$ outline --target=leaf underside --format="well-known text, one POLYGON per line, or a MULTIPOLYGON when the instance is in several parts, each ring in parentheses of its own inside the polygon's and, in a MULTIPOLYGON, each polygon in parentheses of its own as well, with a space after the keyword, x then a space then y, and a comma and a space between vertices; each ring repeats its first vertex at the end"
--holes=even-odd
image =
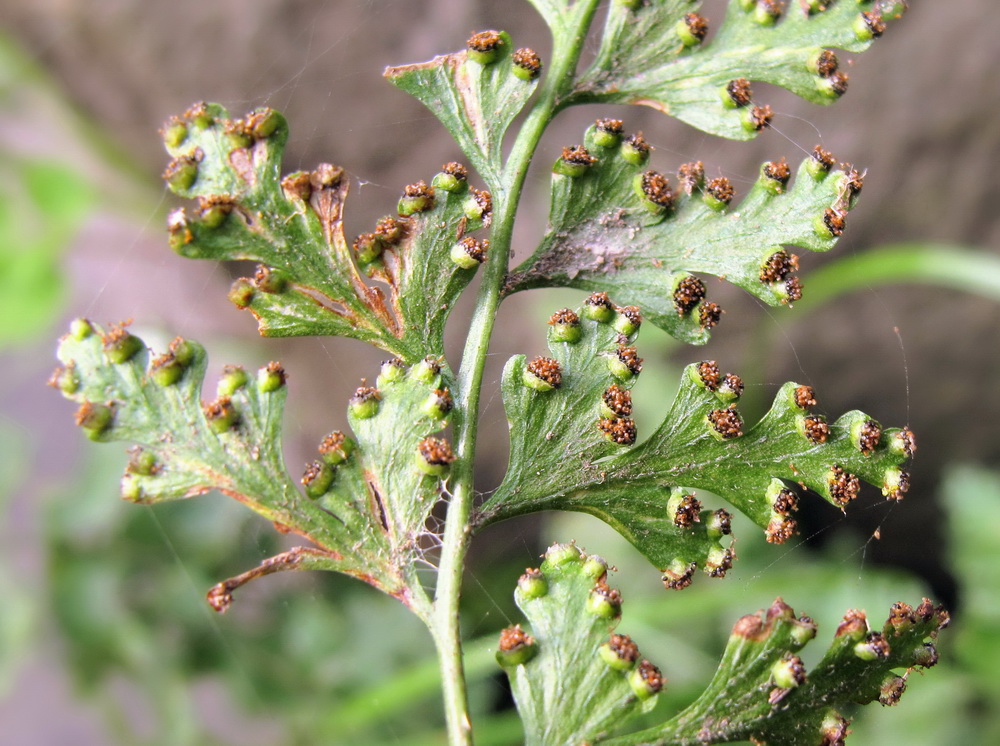
POLYGON ((745 105, 736 106, 725 91, 730 81, 741 79, 776 84, 815 104, 832 104, 842 93, 837 67, 818 70, 813 58, 824 49, 833 48, 860 53, 872 44, 872 34, 856 30, 862 12, 871 12, 876 4, 873 0, 828 0, 812 13, 795 1, 782 4, 784 11, 777 21, 768 23, 766 14, 755 4, 732 0, 715 36, 709 40, 686 47, 682 40, 684 17, 700 9, 701 3, 687 0, 659 0, 655 2, 612 2, 594 63, 578 78, 568 103, 642 104, 657 109, 708 133, 739 140, 751 139, 761 131, 748 123, 748 114, 758 102, 751 97, 745 105))
POLYGON ((422 363, 408 371, 402 364, 392 364, 393 381, 381 380, 365 416, 358 416, 353 406, 347 415, 356 438, 336 433, 323 441, 337 444, 307 469, 305 495, 288 475, 282 459, 281 422, 286 390, 283 370, 272 362, 255 377, 232 365, 223 371, 217 399, 207 405, 201 398, 207 359, 203 348, 192 341, 175 340, 169 352, 152 360, 143 342, 118 326, 108 332, 80 320, 60 343, 58 355, 63 364, 51 380, 68 398, 79 403, 78 422, 93 440, 135 442, 122 482, 122 497, 143 504, 187 498, 217 490, 242 502, 286 532, 291 531, 312 541, 322 551, 308 554, 308 567, 338 571, 358 577, 406 602, 413 562, 420 556, 419 537, 439 493, 439 479, 425 474, 416 468, 417 448, 422 439, 446 426, 446 421, 423 410, 426 399, 444 385, 439 366, 422 363), (132 344, 135 352, 120 362, 113 362, 116 345, 132 344))
POLYGON ((197 210, 176 209, 169 218, 170 245, 185 257, 218 260, 253 260, 262 264, 255 277, 237 281, 229 295, 236 305, 253 313, 264 336, 337 335, 361 339, 415 363, 430 349, 440 349, 444 325, 456 299, 474 275, 474 269, 463 269, 449 259, 450 248, 460 239, 483 226, 483 216, 469 217, 464 206, 468 198, 464 178, 455 192, 425 186, 426 204, 412 213, 388 216, 367 236, 375 257, 361 257, 354 242, 350 246, 343 232, 343 209, 351 181, 341 168, 324 163, 311 172, 297 172, 280 178, 281 155, 288 135, 284 117, 269 109, 259 109, 235 120, 220 105, 203 103, 167 123, 164 130, 172 160, 164 176, 172 190, 181 196, 198 199, 197 210), (372 278, 387 286, 387 293, 372 278))
POLYGON ((638 732, 621 734, 638 713, 651 709, 662 678, 628 636, 612 634, 623 612, 620 595, 606 585, 606 566, 601 558, 584 556, 573 545, 551 546, 538 570, 529 569, 520 580, 514 598, 529 622, 530 630, 508 628, 501 637, 497 657, 508 676, 529 744, 570 743, 645 744, 702 744, 751 740, 776 746, 812 746, 818 743, 842 743, 849 724, 839 711, 854 704, 897 704, 911 673, 936 664, 935 638, 949 622, 948 613, 925 599, 916 609, 904 603, 894 604, 883 627, 872 630, 864 612, 853 610, 846 614, 823 658, 808 671, 797 654, 816 636, 817 624, 777 599, 769 609, 742 617, 734 626, 717 671, 703 693, 680 713, 660 724, 638 732))
POLYGON ((553 173, 550 213, 547 231, 533 255, 511 271, 504 288, 506 294, 537 287, 570 287, 611 292, 621 303, 639 305, 649 320, 683 342, 704 344, 719 315, 707 312, 712 305, 701 281, 700 297, 691 303, 678 298, 678 285, 697 272, 725 279, 771 305, 792 304, 802 293, 796 276, 797 258, 783 247, 795 246, 814 251, 828 251, 837 241, 823 220, 833 219, 839 232, 861 186, 861 176, 856 171, 826 170, 813 156, 803 161, 789 186, 790 168, 783 162, 765 164, 757 181, 741 201, 710 206, 712 188, 732 185, 707 185, 699 162, 681 168, 692 176, 667 187, 671 194, 669 208, 652 210, 640 185, 644 175, 652 172, 643 165, 631 163, 623 156, 619 137, 609 146, 599 145, 597 125, 588 128, 583 145, 596 161, 579 177, 553 173), (770 167, 786 176, 783 182, 764 173, 770 167))
POLYGON ((536 88, 537 80, 523 80, 514 74, 512 58, 513 46, 510 36, 501 31, 497 59, 489 64, 482 64, 470 59, 466 50, 436 57, 428 62, 387 68, 384 75, 392 84, 414 96, 439 118, 477 171, 493 190, 500 186, 503 137, 512 121, 525 105, 536 88))
POLYGON ((798 492, 809 489, 843 509, 858 494, 859 478, 881 488, 888 497, 901 499, 909 478, 900 468, 914 448, 909 430, 884 429, 860 411, 849 412, 831 424, 811 412, 816 400, 812 388, 787 382, 778 392, 770 411, 752 428, 743 422, 735 405, 743 386, 736 376, 723 376, 712 361, 687 366, 671 409, 654 433, 631 435, 636 444, 613 442, 613 437, 628 441, 629 413, 601 413, 601 405, 612 385, 627 391, 635 378, 618 378, 636 332, 620 334, 625 314, 613 311, 604 322, 586 317, 594 308, 586 303, 579 313, 578 342, 557 341, 557 326, 550 331, 549 350, 561 373, 561 386, 544 392, 531 387, 525 356, 515 356, 505 366, 502 387, 511 433, 511 455, 506 479, 480 510, 475 523, 482 526, 517 515, 544 510, 573 510, 593 514, 614 527, 665 573, 664 580, 679 588, 689 581, 696 563, 715 576, 723 575, 733 557, 723 544, 729 523, 718 511, 703 510, 689 490, 705 490, 721 497, 765 530, 770 541, 782 542, 794 532, 798 492))

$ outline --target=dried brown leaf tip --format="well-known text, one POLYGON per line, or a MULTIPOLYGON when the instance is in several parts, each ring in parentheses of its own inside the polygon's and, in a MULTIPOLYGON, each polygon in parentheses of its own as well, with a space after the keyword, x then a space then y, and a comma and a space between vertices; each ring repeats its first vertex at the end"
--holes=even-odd
POLYGON ((699 324, 702 329, 708 330, 713 328, 718 325, 724 309, 712 302, 707 302, 702 304, 699 313, 699 324))
POLYGON ((714 392, 719 388, 722 380, 722 375, 720 370, 716 361, 711 360, 698 363, 695 369, 697 376, 697 382, 707 390, 714 392))
POLYGON ((665 570, 661 579, 666 589, 671 590, 682 590, 691 585, 697 565, 694 561, 685 566, 681 562, 676 568, 672 565, 665 570))
POLYGON ((310 176, 309 172, 299 171, 287 175, 281 180, 281 185, 285 198, 291 200, 295 200, 308 201, 312 192, 312 188, 310 176))
POLYGON ((752 99, 752 89, 749 81, 744 78, 738 78, 730 81, 726 86, 725 90, 729 105, 735 108, 741 108, 749 105, 752 99))
POLYGON ((795 388, 793 392, 793 401, 797 407, 804 410, 808 410, 817 405, 817 401, 814 388, 807 385, 800 385, 795 388))
POLYGON ((514 73, 519 77, 526 80, 532 80, 536 78, 540 75, 542 68, 542 62, 540 56, 533 50, 529 48, 519 48, 512 54, 512 62, 514 66, 514 73))
POLYGON ((535 358, 526 366, 524 378, 526 384, 530 387, 540 391, 547 391, 559 388, 562 384, 562 374, 559 362, 551 358, 539 356, 535 358))
POLYGON ((673 524, 680 528, 690 528, 695 523, 700 521, 701 504, 694 495, 686 494, 681 496, 679 501, 674 511, 673 524))
POLYGON ((742 420, 739 414, 733 406, 729 407, 713 410, 706 416, 712 428, 712 432, 721 439, 726 440, 742 436, 742 420))
POLYGON ((717 177, 710 180, 706 185, 704 189, 704 195, 706 203, 711 207, 719 209, 729 205, 735 196, 735 190, 728 178, 724 177, 717 177))
POLYGON ((696 161, 683 164, 678 168, 678 179, 682 190, 689 195, 696 190, 701 188, 704 182, 704 164, 700 161, 696 161))
POLYGON ((602 412, 614 417, 627 417, 631 415, 633 410, 633 405, 630 392, 617 384, 613 384, 603 392, 602 399, 602 412))
POLYGON ((857 476, 846 471, 838 465, 834 465, 830 470, 827 482, 829 493, 832 499, 839 507, 843 508, 858 496, 860 489, 860 481, 857 476))
POLYGON ((855 169, 851 167, 843 178, 840 188, 840 196, 845 199, 848 205, 852 205, 862 190, 864 182, 864 175, 855 169))
POLYGON ((830 434, 830 427, 822 415, 809 415, 801 420, 802 431, 805 437, 814 444, 820 444, 825 443, 830 434))
POLYGON ((335 165, 327 163, 320 163, 310 175, 310 184, 313 190, 327 190, 337 188, 340 184, 344 176, 343 169, 335 165))
POLYGON ((598 429, 610 440, 619 445, 631 445, 635 443, 637 436, 637 430, 634 420, 627 418, 603 418, 598 423, 598 429))
POLYGON ((681 279, 677 284, 673 292, 673 302, 679 316, 684 316, 688 314, 705 298, 706 290, 704 283, 698 278, 692 275, 688 275, 681 279))

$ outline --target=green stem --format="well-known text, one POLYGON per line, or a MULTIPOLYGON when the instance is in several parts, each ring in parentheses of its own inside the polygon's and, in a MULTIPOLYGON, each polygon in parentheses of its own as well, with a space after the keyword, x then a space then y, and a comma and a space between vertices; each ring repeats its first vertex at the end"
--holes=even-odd
POLYGON ((501 300, 500 291, 508 268, 512 236, 517 207, 527 171, 542 134, 561 104, 561 98, 572 84, 574 71, 599 0, 582 0, 572 11, 567 23, 560 29, 554 29, 553 61, 538 98, 517 137, 504 169, 503 186, 493 194, 494 209, 489 251, 458 376, 458 398, 454 423, 457 460, 453 472, 453 483, 443 536, 438 582, 435 595, 435 617, 432 629, 437 646, 441 669, 444 703, 450 743, 456 746, 472 743, 463 666, 459 606, 463 568, 471 534, 469 523, 474 497, 473 465, 476 447, 480 395, 485 364, 498 307, 501 300))

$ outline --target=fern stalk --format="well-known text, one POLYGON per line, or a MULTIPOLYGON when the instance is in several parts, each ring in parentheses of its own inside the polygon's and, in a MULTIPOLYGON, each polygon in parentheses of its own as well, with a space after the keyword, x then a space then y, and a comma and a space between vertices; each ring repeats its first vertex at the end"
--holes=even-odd
POLYGON ((480 396, 486 359, 501 297, 501 289, 507 272, 516 213, 528 169, 544 131, 559 108, 560 100, 570 85, 599 0, 585 0, 575 10, 569 32, 555 36, 552 67, 507 160, 502 183, 494 192, 494 221, 490 235, 490 253, 483 275, 458 376, 459 404, 456 408, 455 431, 458 466, 446 516, 432 628, 440 659, 445 710, 450 742, 457 745, 471 743, 471 725, 468 714, 462 651, 459 608, 464 561, 472 535, 469 525, 474 496, 474 462, 476 450, 480 396))

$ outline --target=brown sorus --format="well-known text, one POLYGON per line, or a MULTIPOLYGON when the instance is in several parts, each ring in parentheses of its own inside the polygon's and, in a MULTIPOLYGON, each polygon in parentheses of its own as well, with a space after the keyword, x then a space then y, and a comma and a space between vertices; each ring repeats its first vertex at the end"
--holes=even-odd
POLYGON ((709 195, 723 204, 727 205, 731 202, 735 195, 735 191, 729 179, 725 177, 717 177, 710 180, 705 187, 705 192, 709 195))
POLYGON ((685 570, 680 573, 676 573, 668 569, 664 571, 664 574, 661 579, 665 587, 669 590, 681 590, 691 585, 697 565, 695 562, 691 562, 685 570))
POLYGON ((540 356, 533 359, 527 366, 527 370, 536 377, 554 388, 560 388, 562 381, 562 377, 560 364, 555 359, 540 356))
POLYGON ((608 118, 603 118, 596 120, 595 125, 597 129, 610 134, 619 135, 623 133, 623 121, 618 119, 608 118))
POLYGON ((699 313, 699 324, 702 329, 711 329, 718 325, 723 311, 720 306, 712 302, 706 302, 701 307, 699 313))
POLYGON ((738 412, 732 406, 720 409, 712 410, 707 416, 710 423, 716 432, 725 439, 731 439, 742 435, 742 420, 738 412))
POLYGON ((630 392, 622 388, 616 384, 612 384, 603 394, 603 401, 609 410, 620 417, 628 417, 632 412, 633 406, 630 392))
POLYGON ((635 443, 637 436, 637 432, 634 420, 627 418, 603 418, 598 423, 598 428, 611 440, 615 443, 621 445, 631 445, 635 443))
POLYGON ((517 66, 528 72, 531 78, 537 77, 540 73, 542 68, 542 64, 540 56, 533 50, 529 48, 519 48, 512 54, 512 63, 517 66))
POLYGON ((726 87, 727 92, 734 105, 738 107, 743 107, 748 105, 752 99, 752 89, 749 81, 744 78, 737 78, 729 82, 726 87))
POLYGON ((673 521, 674 525, 680 528, 689 528, 696 522, 700 522, 701 504, 694 495, 684 495, 676 509, 673 521))
POLYGON ((704 181, 704 167, 703 162, 699 161, 686 163, 681 165, 678 170, 678 178, 682 189, 689 195, 693 193, 696 189, 700 188, 704 181))
POLYGON ((838 506, 842 508, 852 501, 858 496, 860 489, 860 479, 855 475, 845 471, 842 467, 836 465, 831 468, 831 474, 828 480, 828 485, 831 497, 838 506))
POLYGON ((770 284, 779 282, 783 280, 794 271, 798 269, 798 255, 790 254, 783 250, 779 250, 769 256, 761 267, 759 275, 759 279, 764 283, 770 284))
POLYGON ((800 385, 794 390, 793 395, 796 406, 802 409, 807 410, 817 405, 817 401, 814 388, 808 385, 800 385))
POLYGON ((472 50, 479 52, 488 52, 493 51, 500 47, 502 43, 502 38, 499 32, 492 30, 485 30, 474 34, 467 41, 467 47, 472 50))
POLYGON ((683 278, 678 284, 673 293, 673 302, 679 316, 683 316, 689 313, 705 298, 706 290, 704 283, 697 277, 690 275, 683 278))
POLYGON ((710 391, 717 391, 722 379, 721 372, 717 364, 714 360, 700 362, 697 369, 699 378, 704 387, 710 391))
POLYGON ((664 208, 669 208, 673 205, 674 196, 667 178, 661 173, 652 170, 648 170, 642 175, 641 182, 642 191, 646 198, 654 204, 664 208))
POLYGON ((804 418, 803 423, 804 434, 812 443, 819 444, 825 443, 830 434, 830 427, 821 415, 811 415, 804 418))
POLYGON ((565 146, 562 150, 562 160, 574 165, 587 166, 593 165, 597 159, 589 153, 587 149, 580 145, 565 146))
POLYGON ((453 462, 456 458, 448 441, 444 439, 432 437, 427 437, 420 441, 418 445, 418 450, 420 455, 427 464, 434 466, 446 466, 453 462))
POLYGON ((618 346, 616 353, 618 360, 624 364, 632 374, 636 375, 640 373, 642 369, 642 364, 643 360, 638 356, 636 347, 618 346))

